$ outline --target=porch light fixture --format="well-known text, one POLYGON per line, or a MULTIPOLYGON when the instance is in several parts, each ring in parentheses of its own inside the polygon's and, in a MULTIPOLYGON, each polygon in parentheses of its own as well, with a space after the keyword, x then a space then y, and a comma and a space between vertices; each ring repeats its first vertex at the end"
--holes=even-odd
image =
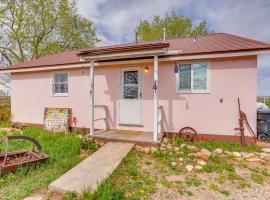
POLYGON ((145 66, 144 71, 146 74, 149 73, 149 67, 146 67, 145 66))

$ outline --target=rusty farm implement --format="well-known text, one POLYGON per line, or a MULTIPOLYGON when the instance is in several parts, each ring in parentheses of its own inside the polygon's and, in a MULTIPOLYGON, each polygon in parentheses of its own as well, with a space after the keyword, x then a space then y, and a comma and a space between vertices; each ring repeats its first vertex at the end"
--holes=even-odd
POLYGON ((20 136, 4 136, 0 142, 0 145, 4 145, 4 153, 0 153, 0 174, 1 176, 9 172, 14 172, 18 169, 22 167, 30 166, 34 166, 40 163, 42 163, 46 161, 48 157, 46 154, 42 153, 42 148, 38 141, 31 137, 25 136, 20 135, 20 136), (32 150, 25 150, 13 152, 8 152, 8 147, 10 139, 11 140, 25 140, 29 141, 34 144, 32 150))

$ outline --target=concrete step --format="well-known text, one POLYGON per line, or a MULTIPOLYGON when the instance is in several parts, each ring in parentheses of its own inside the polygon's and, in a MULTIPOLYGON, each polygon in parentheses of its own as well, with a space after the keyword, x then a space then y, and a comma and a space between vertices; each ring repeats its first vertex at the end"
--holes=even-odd
POLYGON ((102 147, 93 154, 84 160, 76 166, 67 172, 49 185, 49 190, 51 191, 63 193, 70 192, 74 192, 81 193, 85 190, 89 190, 94 191, 96 190, 99 183, 103 182, 106 178, 110 176, 114 170, 118 167, 122 160, 130 151, 133 147, 135 145, 131 143, 109 142, 102 147))

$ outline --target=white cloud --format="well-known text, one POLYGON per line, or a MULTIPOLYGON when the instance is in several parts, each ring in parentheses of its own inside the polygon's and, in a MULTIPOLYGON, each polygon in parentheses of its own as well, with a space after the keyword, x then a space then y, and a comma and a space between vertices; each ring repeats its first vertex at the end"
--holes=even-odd
POLYGON ((117 0, 112 1, 106 0, 97 0, 93 1, 81 0, 79 3, 79 9, 80 13, 94 22, 97 27, 99 34, 102 35, 106 34, 110 36, 105 38, 111 38, 116 43, 130 42, 134 40, 134 30, 138 24, 141 19, 145 19, 150 20, 156 15, 164 16, 166 13, 178 8, 188 5, 188 1, 184 1, 179 3, 179 1, 175 0, 166 1, 162 0, 151 1, 149 0, 125 1, 117 0))
MULTIPOLYGON (((270 43, 270 28, 269 24, 270 14, 270 1, 264 0, 229 0, 223 1, 203 0, 205 1, 197 0, 128 0, 130 1, 122 0, 80 0, 78 5, 80 13, 94 22, 97 28, 99 38, 103 40, 98 45, 98 46, 130 42, 134 41, 134 30, 141 19, 151 20, 156 15, 164 16, 168 12, 174 11, 178 14, 191 18, 196 25, 203 20, 207 21, 208 27, 216 32, 226 32, 244 36, 259 40, 265 41, 270 43)), ((270 65, 266 55, 258 58, 259 63, 258 68, 258 90, 260 95, 270 95, 270 65)))
POLYGON ((270 18, 270 2, 263 0, 237 0, 216 1, 208 0, 203 1, 193 0, 187 0, 183 1, 175 0, 131 0, 127 1, 123 0, 80 0, 78 4, 80 13, 94 22, 97 27, 99 34, 112 41, 115 43, 129 42, 134 40, 134 30, 141 19, 151 20, 156 15, 164 16, 168 12, 174 11, 179 14, 192 18, 195 23, 197 23, 205 19, 207 21, 210 28, 217 32, 228 32, 270 42, 270 31, 268 19, 270 18))
POLYGON ((270 96, 270 54, 266 54, 268 55, 262 55, 258 57, 258 69, 257 74, 258 72, 257 79, 257 83, 258 95, 261 96, 270 96))
POLYGON ((115 44, 112 40, 108 39, 106 36, 99 34, 97 34, 97 36, 101 41, 97 43, 97 45, 95 46, 99 47, 103 46, 107 46, 115 44))
POLYGON ((216 1, 213 4, 213 1, 200 1, 200 3, 196 5, 194 12, 206 19, 209 24, 211 28, 218 32, 226 32, 236 34, 270 42, 270 30, 269 26, 270 10, 270 4, 269 0, 268 3, 264 0, 242 0, 234 1, 236 0, 216 1))

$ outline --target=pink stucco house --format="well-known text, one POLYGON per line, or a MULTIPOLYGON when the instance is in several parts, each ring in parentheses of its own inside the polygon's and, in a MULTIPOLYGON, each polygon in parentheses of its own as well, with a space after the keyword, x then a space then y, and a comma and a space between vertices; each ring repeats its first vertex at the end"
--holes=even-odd
MULTIPOLYGON (((121 134, 114 134, 118 138, 128 138, 131 134, 138 135, 137 140, 141 139, 138 133, 142 133, 148 137, 148 142, 158 143, 164 132, 177 132, 184 127, 193 127, 198 133, 211 139, 228 140, 238 140, 239 132, 234 129, 239 126, 238 121, 239 117, 237 103, 238 96, 241 101, 242 110, 246 113, 252 128, 256 131, 256 101, 257 55, 270 52, 270 44, 242 37, 224 33, 217 33, 204 36, 145 43, 134 43, 109 46, 65 52, 14 65, 7 68, 1 68, 1 72, 7 72, 11 74, 11 100, 13 121, 17 121, 39 125, 43 124, 44 107, 59 107, 72 108, 72 114, 78 118, 78 127, 87 127, 93 137, 105 137, 109 135, 113 140, 113 134, 122 129, 121 134)), ((246 137, 252 136, 246 131, 246 137)))

